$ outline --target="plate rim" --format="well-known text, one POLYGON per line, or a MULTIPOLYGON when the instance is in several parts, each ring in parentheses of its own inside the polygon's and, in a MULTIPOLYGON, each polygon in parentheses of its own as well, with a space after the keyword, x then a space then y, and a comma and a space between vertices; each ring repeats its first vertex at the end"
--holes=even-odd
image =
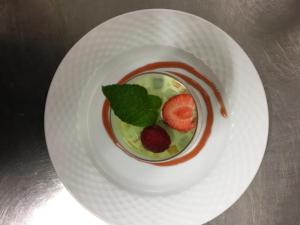
MULTIPOLYGON (((45 103, 44 118, 44 131, 46 144, 50 159, 56 173, 59 179, 63 185, 68 191, 76 200, 80 205, 94 215, 99 219, 111 225, 111 222, 106 220, 106 218, 102 217, 92 210, 87 206, 81 202, 79 198, 75 195, 69 186, 64 182, 62 177, 55 166, 55 161, 53 160, 53 156, 49 147, 49 140, 47 137, 47 119, 49 111, 49 98, 51 90, 53 90, 56 80, 55 78, 58 71, 62 66, 65 62, 65 59, 69 57, 74 49, 90 34, 101 26, 107 24, 112 21, 121 17, 137 13, 152 12, 160 13, 161 12, 172 12, 176 14, 180 14, 193 17, 198 20, 200 19, 203 22, 213 27, 227 37, 231 41, 237 45, 238 47, 249 60, 249 62, 255 71, 258 79, 260 87, 263 91, 263 96, 262 96, 266 111, 264 112, 265 120, 265 126, 266 130, 263 132, 264 136, 263 138, 264 142, 263 150, 264 150, 259 162, 258 161, 258 166, 255 172, 252 176, 248 178, 251 181, 244 188, 243 190, 239 192, 239 196, 231 202, 218 213, 212 216, 204 222, 205 223, 214 219, 222 214, 236 203, 250 186, 254 180, 261 167, 262 162, 265 156, 266 150, 269 143, 270 116, 268 100, 262 80, 255 66, 248 55, 240 45, 237 41, 236 41, 223 30, 219 27, 211 22, 195 14, 179 10, 160 8, 152 8, 150 9, 143 9, 126 12, 116 16, 111 17, 103 22, 96 25, 86 33, 77 40, 67 52, 59 64, 54 74, 49 87, 47 94, 45 103)), ((127 192, 131 195, 134 193, 127 192)))

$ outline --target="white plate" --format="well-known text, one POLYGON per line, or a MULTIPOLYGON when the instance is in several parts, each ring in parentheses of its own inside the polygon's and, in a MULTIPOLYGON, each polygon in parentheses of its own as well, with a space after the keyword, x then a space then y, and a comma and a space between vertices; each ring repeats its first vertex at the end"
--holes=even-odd
POLYGON ((252 63, 242 49, 228 35, 212 24, 196 16, 178 11, 161 9, 135 11, 116 17, 98 26, 82 38, 68 53, 59 67, 52 82, 48 95, 45 114, 45 126, 46 138, 50 156, 60 179, 75 198, 91 211, 109 223, 118 225, 183 224, 198 225, 213 219, 233 204, 246 189, 256 174, 264 154, 268 131, 268 112, 266 99, 262 84, 252 63), (222 92, 229 114, 227 120, 217 115, 218 107, 214 102, 215 114, 215 121, 212 134, 207 144, 195 158, 184 164, 163 169, 142 163, 130 158, 113 146, 103 129, 101 121, 101 107, 103 100, 100 90, 101 85, 117 81, 122 74, 147 63, 161 60, 168 61, 173 60, 182 61, 194 66, 217 84, 222 92), (141 194, 145 193, 161 193, 157 196, 141 194), (119 185, 114 185, 107 178, 119 185), (168 194, 176 191, 176 194, 168 194))

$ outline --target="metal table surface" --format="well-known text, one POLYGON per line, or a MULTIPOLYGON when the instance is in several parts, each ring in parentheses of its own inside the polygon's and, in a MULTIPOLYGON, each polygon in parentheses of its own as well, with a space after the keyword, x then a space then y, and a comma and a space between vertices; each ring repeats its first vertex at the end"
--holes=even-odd
POLYGON ((300 0, 294 0, 178 0, 26 0, 0 0, 0 85, 1 98, 0 173, 0 225, 23 225, 104 224, 80 206, 68 193, 58 179, 48 156, 43 127, 43 117, 46 94, 52 78, 58 65, 71 46, 93 27, 112 17, 129 11, 146 8, 171 8, 193 13, 210 21, 224 30, 242 46, 254 63, 262 79, 267 95, 270 113, 270 130, 267 150, 261 167, 255 179, 244 195, 228 210, 208 224, 212 225, 296 225, 300 224, 300 48, 300 0))

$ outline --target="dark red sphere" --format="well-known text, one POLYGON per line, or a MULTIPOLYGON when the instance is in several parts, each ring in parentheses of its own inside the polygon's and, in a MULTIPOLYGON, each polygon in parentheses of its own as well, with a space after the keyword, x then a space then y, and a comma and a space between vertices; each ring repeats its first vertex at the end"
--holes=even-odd
POLYGON ((161 127, 157 125, 153 125, 155 126, 149 126, 145 128, 144 129, 141 134, 141 141, 143 145, 146 149, 151 151, 155 153, 159 153, 169 148, 171 142, 170 137, 166 131, 161 127))

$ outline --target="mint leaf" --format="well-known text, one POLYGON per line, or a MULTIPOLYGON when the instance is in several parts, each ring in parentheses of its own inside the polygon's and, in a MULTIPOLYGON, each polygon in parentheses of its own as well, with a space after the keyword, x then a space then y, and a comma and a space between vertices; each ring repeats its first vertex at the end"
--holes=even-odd
POLYGON ((149 95, 147 91, 144 87, 138 85, 130 84, 119 85, 118 83, 113 85, 103 86, 102 91, 109 101, 114 112, 121 120, 127 123, 137 126, 143 127, 151 125, 155 123, 159 115, 159 109, 163 101, 157 96, 149 95))
POLYGON ((150 105, 152 106, 150 107, 156 108, 160 108, 160 107, 162 103, 162 101, 160 97, 153 95, 148 95, 149 106, 150 105))

